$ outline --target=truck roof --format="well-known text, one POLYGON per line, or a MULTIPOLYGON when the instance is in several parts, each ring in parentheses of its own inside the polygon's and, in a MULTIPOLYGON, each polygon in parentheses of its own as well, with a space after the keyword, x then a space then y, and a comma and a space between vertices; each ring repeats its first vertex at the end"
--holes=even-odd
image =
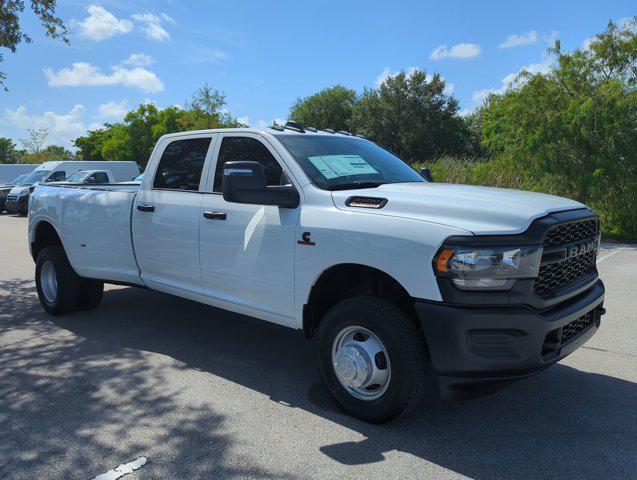
POLYGON ((354 135, 348 132, 341 131, 337 132, 331 129, 319 130, 312 127, 308 127, 302 128, 293 122, 288 122, 285 127, 280 126, 257 128, 252 127, 234 128, 225 128, 185 131, 166 134, 160 138, 172 138, 186 135, 218 133, 246 133, 261 134, 265 133, 275 135, 302 135, 325 136, 350 136, 356 138, 364 138, 359 135, 354 135), (295 124, 293 128, 288 125, 295 124))
POLYGON ((46 161, 36 167, 35 170, 51 170, 58 167, 62 164, 68 163, 81 166, 82 170, 86 170, 91 169, 91 164, 100 164, 100 166, 104 166, 104 164, 112 164, 116 165, 121 164, 133 164, 138 165, 133 161, 97 161, 75 160, 60 160, 58 161, 46 161))

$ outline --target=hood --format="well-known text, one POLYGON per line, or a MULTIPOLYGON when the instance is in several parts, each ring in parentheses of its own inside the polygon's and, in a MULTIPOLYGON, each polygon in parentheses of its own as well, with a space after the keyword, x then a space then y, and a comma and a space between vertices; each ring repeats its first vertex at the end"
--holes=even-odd
POLYGON ((31 186, 26 185, 28 186, 15 186, 11 188, 10 193, 11 194, 16 195, 25 194, 30 192, 31 186))
POLYGON ((466 230, 476 234, 512 234, 524 232, 533 220, 553 212, 586 207, 582 203, 556 196, 532 192, 499 188, 437 183, 403 183, 381 185, 377 188, 354 190, 332 191, 332 197, 336 207, 345 210, 400 217, 442 224, 466 230), (382 197, 388 200, 385 206, 378 210, 356 207, 348 207, 345 203, 350 196, 359 196, 382 197))

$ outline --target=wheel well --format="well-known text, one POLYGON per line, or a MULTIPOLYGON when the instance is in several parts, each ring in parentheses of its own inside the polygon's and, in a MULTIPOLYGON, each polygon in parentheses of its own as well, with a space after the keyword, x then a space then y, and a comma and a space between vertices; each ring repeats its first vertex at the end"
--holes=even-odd
POLYGON ((312 287, 307 304, 303 307, 303 329, 307 338, 312 337, 325 314, 334 305, 345 299, 361 295, 368 295, 389 300, 401 308, 417 325, 421 329, 414 307, 414 300, 400 283, 383 271, 368 266, 357 264, 339 264, 324 271, 312 287))
POLYGON ((49 246, 58 245, 62 245, 61 239, 53 226, 44 220, 37 225, 32 244, 32 255, 35 260, 42 249, 49 246))

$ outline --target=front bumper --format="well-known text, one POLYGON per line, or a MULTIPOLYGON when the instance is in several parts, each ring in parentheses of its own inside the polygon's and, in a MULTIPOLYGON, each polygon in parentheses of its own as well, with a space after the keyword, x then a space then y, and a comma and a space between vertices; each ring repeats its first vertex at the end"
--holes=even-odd
POLYGON ((29 195, 24 195, 18 196, 12 195, 6 197, 5 208, 8 213, 18 214, 28 214, 28 207, 29 195))
POLYGON ((558 305, 553 309, 542 312, 523 306, 452 306, 447 304, 416 301, 415 308, 427 340, 432 362, 439 377, 441 396, 446 399, 459 400, 483 395, 497 390, 518 379, 538 373, 576 350, 597 332, 603 312, 604 285, 599 279, 589 290, 558 305))

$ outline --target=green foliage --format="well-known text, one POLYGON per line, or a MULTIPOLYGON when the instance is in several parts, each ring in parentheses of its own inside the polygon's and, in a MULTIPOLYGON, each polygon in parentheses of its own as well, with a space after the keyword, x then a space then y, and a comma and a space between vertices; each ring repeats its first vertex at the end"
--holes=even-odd
POLYGON ((605 232, 637 238, 637 90, 637 38, 633 24, 619 28, 611 22, 606 31, 595 36, 588 48, 562 53, 559 42, 549 51, 556 57, 556 64, 550 73, 533 75, 523 72, 511 88, 503 94, 490 96, 482 112, 482 146, 494 157, 500 157, 529 178, 543 179, 541 183, 554 185, 555 192, 593 206, 600 214, 605 232))
POLYGON ((22 157, 21 152, 17 151, 15 143, 9 138, 0 137, 0 164, 6 164, 21 163, 22 157))
POLYGON ((423 71, 416 70, 408 74, 401 72, 386 79, 378 89, 366 89, 353 108, 351 124, 353 130, 359 132, 391 151, 407 162, 414 163, 447 154, 466 154, 465 148, 470 144, 470 132, 464 120, 458 114, 458 102, 454 97, 445 93, 446 82, 438 73, 430 77, 423 71))
POLYGON ((156 142, 162 135, 179 131, 242 126, 224 110, 226 104, 225 95, 211 88, 206 84, 193 95, 183 109, 173 105, 162 110, 151 104, 139 105, 137 109, 127 113, 122 122, 111 124, 104 124, 103 128, 90 131, 84 136, 77 138, 73 143, 78 149, 78 157, 88 160, 135 161, 144 169, 156 142))
POLYGON ((312 126, 321 129, 329 128, 337 130, 349 130, 353 107, 357 100, 357 95, 355 91, 344 87, 341 85, 337 85, 323 90, 317 93, 304 98, 298 98, 290 108, 289 118, 306 126, 312 126))
MULTIPOLYGON (((0 2, 0 48, 6 48, 13 53, 15 53, 19 44, 23 42, 27 43, 31 43, 31 38, 21 30, 20 17, 24 12, 26 3, 22 0, 0 1, 0 2)), ((30 0, 31 8, 40 21, 47 37, 56 38, 61 38, 65 43, 69 43, 66 27, 61 19, 55 15, 57 0, 30 0)), ((7 90, 5 83, 6 74, 0 70, 0 88, 7 90)), ((0 63, 4 58, 0 53, 0 63)))
POLYGON ((50 145, 43 149, 27 153, 26 151, 22 159, 24 163, 39 164, 47 161, 76 160, 76 156, 70 151, 62 146, 50 145))

